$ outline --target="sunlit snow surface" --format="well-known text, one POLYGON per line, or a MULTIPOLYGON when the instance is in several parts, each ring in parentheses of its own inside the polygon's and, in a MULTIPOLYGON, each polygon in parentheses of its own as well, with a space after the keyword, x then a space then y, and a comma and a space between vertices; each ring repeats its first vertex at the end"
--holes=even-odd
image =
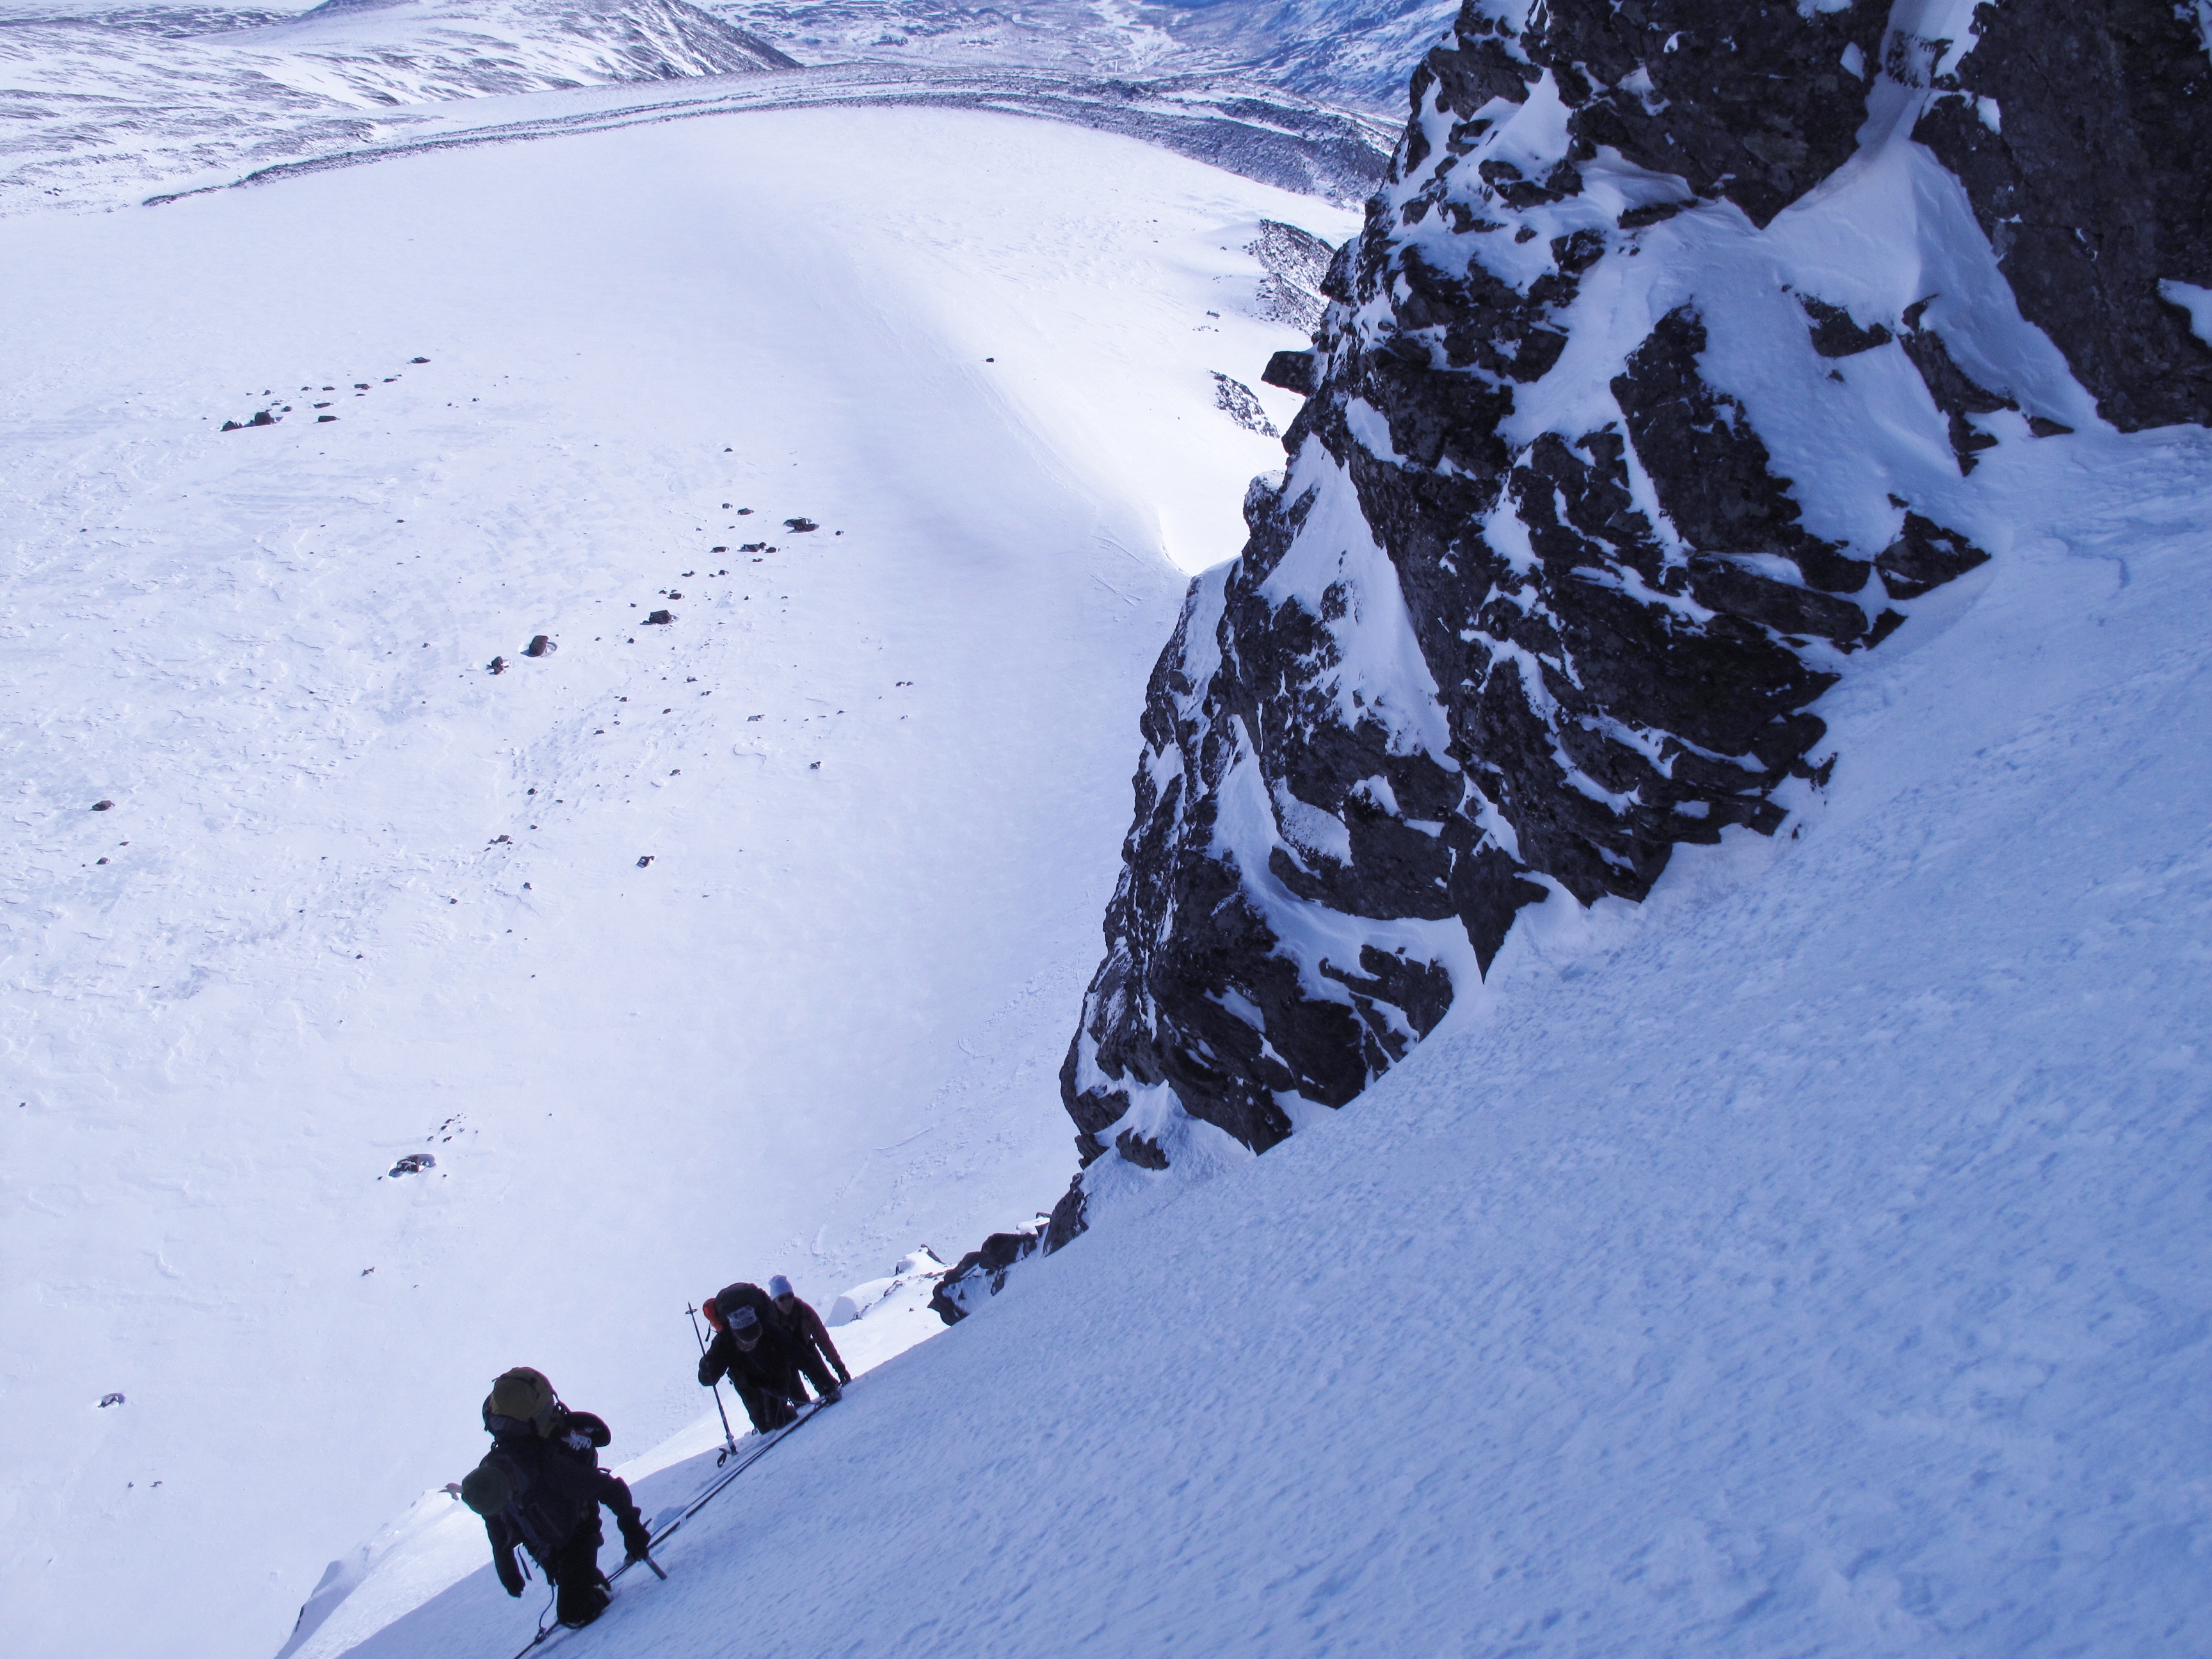
MULTIPOLYGON (((2022 528, 1940 629, 1889 650, 1826 704, 1846 759, 1791 833, 1681 854, 1647 905, 1524 915, 1482 994, 1356 1104, 1206 1182, 1123 1169, 1089 1237, 1021 1275, 975 1319, 888 1364, 702 1511, 664 1551, 669 1582, 634 1583, 575 1650, 618 1659, 866 1654, 1793 1656, 2188 1655, 2211 1645, 2212 1447, 2208 1447, 2206 926, 2212 915, 2212 650, 2204 641, 2212 442, 2198 433, 2075 438, 1988 460, 2022 528)), ((385 1659, 519 1647, 530 1619, 483 1567, 353 1651, 385 1659)), ((651 1510, 701 1488, 709 1456, 641 1481, 651 1510)))
POLYGON ((141 210, 16 218, 0 237, 7 481, 1 1025, 9 1085, 0 1160, 11 1440, 3 1616, 11 1654, 274 1653, 324 1568, 476 1460, 486 1380, 510 1364, 538 1364, 632 1456, 702 1411, 685 1307, 732 1278, 787 1270, 819 1308, 923 1243, 950 1258, 1063 1189, 1074 1164, 1055 1077, 1114 872, 1142 685, 1192 567, 1237 545, 1242 482, 1280 453, 1215 407, 1216 371, 1247 380, 1293 331, 1257 319, 1262 216, 1341 239, 1351 216, 1126 140, 1009 116, 852 109, 734 117, 407 158, 141 210))
MULTIPOLYGON (((1055 1195, 1072 1164, 1055 1081, 1116 861, 1140 690, 1191 568, 1235 550, 1242 482, 1281 457, 1217 409, 1215 372, 1247 381, 1289 331, 1254 319, 1261 215, 1342 238, 1350 216, 1111 137, 989 114, 831 108, 542 135, 642 94, 628 88, 476 100, 520 137, 84 219, 24 216, 0 228, 6 554, 0 1185, 11 1446, 0 1608, 11 1655, 273 1654, 329 1562, 356 1584, 298 1653, 508 1655, 537 1608, 499 1594, 477 1524, 437 1491, 479 1455, 475 1404, 499 1368, 531 1362, 611 1422, 649 1514, 699 1489, 718 1443, 683 1309, 731 1277, 788 1270, 823 1313, 924 1242, 948 1256, 1055 1195)), ((2210 1650, 2205 981, 2212 888, 2204 607, 2212 448, 2200 432, 2116 435, 2004 442, 1964 486, 1993 562, 1930 599, 1821 705, 1844 760, 1779 838, 1682 854, 1648 906, 1528 911, 1488 983, 1374 1093, 1264 1158, 1115 1171, 1087 1237, 935 1341, 917 1274, 835 1334, 867 1372, 840 1405, 702 1511, 576 1654, 910 1654, 2195 1655, 2210 1650)), ((1824 430, 1809 413, 1768 435, 1808 480, 1824 430)), ((1714 372, 1779 386, 1790 368, 1729 358, 1714 372)))

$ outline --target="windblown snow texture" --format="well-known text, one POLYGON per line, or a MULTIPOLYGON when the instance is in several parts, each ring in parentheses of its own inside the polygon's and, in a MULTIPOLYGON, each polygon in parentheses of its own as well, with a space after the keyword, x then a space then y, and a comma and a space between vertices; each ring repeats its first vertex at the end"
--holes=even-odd
POLYGON ((1279 356, 1267 378, 1313 395, 1286 436, 1288 473, 1254 483, 1242 556, 1196 580, 1150 687, 1125 867, 1061 1086, 1083 1155, 1164 1169, 1203 1122, 1259 1151, 1287 1136, 1304 1103, 1341 1107, 1425 1036, 1496 954, 1521 908, 1551 896, 1641 900, 1680 845, 1783 824, 1789 789, 1823 787, 1833 763, 1814 702, 1934 590, 1984 563, 1961 481, 1989 447, 2074 430, 2102 410, 2117 426, 2204 417, 2211 357, 2168 294, 2206 283, 2204 211, 2190 177, 2207 149, 2205 52, 2163 1, 2058 18, 2055 4, 1982 9, 1980 44, 1936 33, 1952 5, 1885 31, 1879 9, 1563 0, 1508 24, 1473 0, 1413 80, 1411 123, 1362 236, 1337 258, 1310 365, 1279 356))

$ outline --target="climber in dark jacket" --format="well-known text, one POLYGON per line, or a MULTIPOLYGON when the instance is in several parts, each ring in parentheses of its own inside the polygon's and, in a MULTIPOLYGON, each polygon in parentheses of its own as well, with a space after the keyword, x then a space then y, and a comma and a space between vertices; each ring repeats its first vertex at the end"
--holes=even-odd
POLYGON ((802 1356, 798 1343, 780 1329, 770 1298, 755 1285, 740 1281, 726 1287, 702 1304, 702 1310, 718 1334, 701 1358, 697 1375, 701 1386, 709 1386, 727 1374, 757 1431, 768 1433, 790 1424, 807 1399, 799 1375, 802 1368, 816 1377, 817 1390, 834 1393, 836 1384, 811 1352, 802 1356))
POLYGON ((629 1559, 646 1559, 652 1540, 625 1482, 598 1467, 597 1452, 611 1442, 611 1431, 599 1417, 564 1407, 541 1372, 517 1367, 497 1378, 483 1407, 484 1427, 495 1437, 492 1449, 460 1486, 461 1498, 485 1520, 497 1576, 511 1597, 521 1595, 525 1575, 514 1556, 518 1544, 526 1549, 556 1587, 558 1622, 574 1628, 590 1624, 605 1609, 610 1593, 597 1561, 603 1538, 599 1510, 602 1504, 614 1512, 629 1559))
POLYGON ((814 1307, 798 1297, 789 1279, 781 1274, 771 1277, 768 1286, 771 1309, 771 1321, 800 1352, 802 1365, 824 1400, 831 1402, 839 1397, 840 1387, 851 1382, 851 1376, 814 1307), (823 1362, 836 1373, 836 1384, 825 1386, 819 1370, 823 1362), (807 1367, 808 1358, 816 1363, 807 1367))

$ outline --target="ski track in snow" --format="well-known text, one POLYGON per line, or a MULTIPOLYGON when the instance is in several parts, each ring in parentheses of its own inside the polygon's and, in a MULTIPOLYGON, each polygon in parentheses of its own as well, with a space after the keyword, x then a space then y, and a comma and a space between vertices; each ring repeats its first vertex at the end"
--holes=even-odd
MULTIPOLYGON (((669 1583, 631 1585, 580 1653, 769 1659, 827 1653, 1802 1655, 2176 1655, 2206 1651, 2212 1460, 2201 1429, 2208 1403, 2206 923, 2212 916, 2212 653, 2203 640, 2212 446, 2203 433, 2102 434, 1985 462, 2027 531, 1943 627, 1872 662, 1826 705, 1844 755, 1826 798, 1804 791, 1792 834, 1682 852, 1648 903, 1526 913, 1484 989, 1357 1103, 1202 1182, 1124 1169, 1077 1245, 1020 1274, 977 1318, 882 1367, 669 1543, 669 1583)), ((527 1628, 480 1561, 470 1576, 350 1651, 362 1659, 496 1650, 527 1628)), ((646 1480, 648 1510, 680 1500, 708 1472, 696 1461, 646 1480)))
MULTIPOLYGON (((0 627, 9 855, 0 891, 0 1045, 9 1078, 0 1176, 16 1460, 3 1532, 9 1649, 18 1655, 275 1652, 324 1566, 477 1459, 485 1379, 527 1362, 615 1425, 617 1456, 654 1443, 702 1410, 684 1307, 732 1278, 789 1271, 819 1308, 923 1242, 948 1255, 1056 1196, 1073 1167, 1055 1077, 1112 873, 1141 687, 1190 568, 1235 549, 1242 482, 1277 452, 1214 408, 1214 371, 1245 379, 1295 331, 1263 319, 1251 243, 1265 215, 1340 240, 1352 216, 1119 137, 980 112, 843 109, 757 114, 427 155, 135 212, 17 218, 4 233, 7 592, 0 627), (264 407, 289 412, 271 428, 217 431, 264 407), (435 1168, 386 1176, 410 1151, 435 1168)), ((903 1302, 853 1334, 862 1362, 939 1327, 903 1302)))

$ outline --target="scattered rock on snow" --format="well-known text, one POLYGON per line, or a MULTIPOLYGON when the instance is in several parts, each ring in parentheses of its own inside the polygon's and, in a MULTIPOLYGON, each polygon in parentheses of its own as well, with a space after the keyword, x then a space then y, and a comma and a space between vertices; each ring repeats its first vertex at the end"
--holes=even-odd
POLYGON ((636 867, 642 869, 650 866, 653 861, 653 855, 641 855, 636 861, 636 867))
POLYGON ((1226 414, 1241 427, 1269 438, 1277 438, 1280 435, 1250 388, 1243 383, 1214 370, 1216 407, 1226 414))
POLYGON ((1884 589, 1893 599, 1915 599, 1985 562, 1990 556, 1957 533, 1917 514, 1907 512, 1901 537, 1875 557, 1875 565, 1884 589))
POLYGON ((95 802, 90 810, 97 811, 106 811, 113 809, 115 803, 110 799, 103 799, 95 802))
POLYGON ((783 521, 787 528, 794 533, 804 533, 818 530, 819 526, 816 522, 803 517, 787 519, 783 521))
POLYGON ((533 636, 522 654, 531 658, 542 658, 554 653, 558 647, 546 635, 539 634, 533 636))
POLYGON ((125 1403, 125 1395, 120 1392, 111 1392, 103 1395, 98 1403, 101 1409, 125 1403))
POLYGON ((1309 332, 1317 325, 1327 301, 1319 289, 1335 252, 1330 244, 1297 226, 1277 221, 1261 220, 1260 238, 1246 246, 1245 252, 1258 261, 1266 271, 1256 293, 1258 313, 1264 320, 1284 322, 1309 332))
POLYGON ((495 656, 487 665, 488 672, 495 676, 505 672, 508 665, 503 656, 495 656))
POLYGON ((420 1172, 434 1167, 436 1161, 433 1155, 426 1152, 412 1152, 401 1157, 388 1173, 390 1176, 397 1177, 420 1172))
POLYGON ((665 609, 653 611, 645 620, 647 625, 667 625, 672 623, 674 619, 672 613, 665 609))
POLYGON ((1878 323, 1862 329, 1845 309, 1800 293, 1799 302, 1809 319, 1812 343, 1821 356, 1832 359, 1856 355, 1888 343, 1893 337, 1888 328, 1878 323))

